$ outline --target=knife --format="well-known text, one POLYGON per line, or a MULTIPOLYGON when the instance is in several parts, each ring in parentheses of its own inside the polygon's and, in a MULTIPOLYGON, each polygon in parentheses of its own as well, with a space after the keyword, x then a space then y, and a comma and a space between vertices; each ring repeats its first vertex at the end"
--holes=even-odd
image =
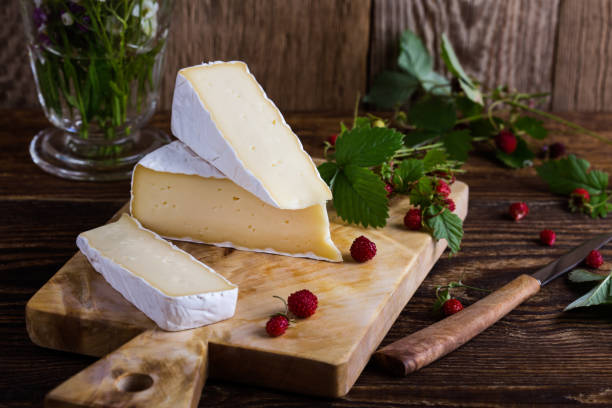
POLYGON ((411 373, 431 363, 456 349, 495 323, 516 307, 539 291, 541 287, 572 269, 582 261, 590 251, 601 247, 612 240, 612 233, 607 233, 593 237, 566 254, 531 275, 523 274, 501 288, 458 313, 450 316, 428 327, 403 338, 380 349, 373 355, 374 361, 393 374, 401 376, 411 373))

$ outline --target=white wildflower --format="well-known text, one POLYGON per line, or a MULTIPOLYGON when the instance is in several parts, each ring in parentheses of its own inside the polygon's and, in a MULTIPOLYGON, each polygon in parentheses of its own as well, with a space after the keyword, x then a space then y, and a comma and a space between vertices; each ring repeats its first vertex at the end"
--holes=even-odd
POLYGON ((140 24, 142 32, 148 37, 153 37, 156 35, 158 26, 157 13, 159 9, 159 5, 156 1, 152 0, 142 0, 142 10, 139 3, 135 5, 132 10, 132 16, 136 17, 140 17, 140 24))
POLYGON ((61 15, 61 19, 63 23, 65 26, 69 26, 73 24, 74 22, 72 15, 68 12, 63 12, 61 15))

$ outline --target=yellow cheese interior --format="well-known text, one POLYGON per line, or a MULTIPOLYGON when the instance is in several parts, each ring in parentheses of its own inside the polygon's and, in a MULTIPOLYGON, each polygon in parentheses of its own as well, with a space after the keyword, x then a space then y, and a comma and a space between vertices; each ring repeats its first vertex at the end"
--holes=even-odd
POLYGON ((311 253, 319 257, 340 261, 341 257, 334 245, 326 239, 329 235, 329 226, 325 206, 315 205, 299 210, 282 210, 265 203, 228 179, 206 178, 195 175, 189 175, 160 172, 138 165, 134 171, 132 214, 146 227, 164 236, 180 239, 185 238, 208 243, 232 243, 232 246, 260 250, 271 249, 277 252, 291 254, 302 254, 311 253))
POLYGON ((282 209, 298 209, 330 200, 332 196, 328 187, 321 179, 316 168, 308 154, 303 151, 298 139, 289 126, 285 124, 279 110, 267 99, 259 85, 249 73, 244 63, 225 63, 199 66, 184 69, 179 72, 189 80, 223 136, 231 145, 246 168, 250 170, 261 182, 282 209))
POLYGON ((171 246, 169 242, 156 238, 154 234, 139 227, 135 221, 125 213, 118 221, 93 229, 82 234, 88 241, 90 246, 96 249, 103 255, 146 281, 167 295, 172 296, 180 296, 226 290, 234 287, 224 280, 218 275, 192 259, 188 254, 171 246))

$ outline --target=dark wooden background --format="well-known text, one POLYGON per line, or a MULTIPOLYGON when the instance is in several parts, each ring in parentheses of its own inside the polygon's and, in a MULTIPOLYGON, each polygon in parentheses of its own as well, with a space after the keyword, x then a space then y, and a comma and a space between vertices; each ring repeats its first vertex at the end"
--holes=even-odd
MULTIPOLYGON (((409 27, 423 37, 430 51, 437 51, 442 32, 448 33, 469 74, 483 81, 485 88, 505 83, 524 91, 551 92, 549 107, 558 111, 612 111, 612 1, 605 0, 175 0, 175 4, 163 86, 161 109, 169 109, 176 72, 179 68, 210 60, 240 59, 246 61, 274 101, 285 111, 351 111, 358 91, 362 96, 373 76, 385 68, 394 68, 398 34, 409 27)), ((26 54, 18 0, 3 0, 0 15, 0 107, 36 107, 37 100, 26 54)))

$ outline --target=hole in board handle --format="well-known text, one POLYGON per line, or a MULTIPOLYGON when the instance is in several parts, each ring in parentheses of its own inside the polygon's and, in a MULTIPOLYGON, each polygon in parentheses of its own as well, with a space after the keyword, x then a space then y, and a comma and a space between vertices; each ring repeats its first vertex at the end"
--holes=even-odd
POLYGON ((125 392, 138 392, 143 391, 149 388, 153 385, 153 379, 150 375, 146 374, 138 373, 127 373, 122 375, 115 381, 115 385, 118 390, 125 392))

